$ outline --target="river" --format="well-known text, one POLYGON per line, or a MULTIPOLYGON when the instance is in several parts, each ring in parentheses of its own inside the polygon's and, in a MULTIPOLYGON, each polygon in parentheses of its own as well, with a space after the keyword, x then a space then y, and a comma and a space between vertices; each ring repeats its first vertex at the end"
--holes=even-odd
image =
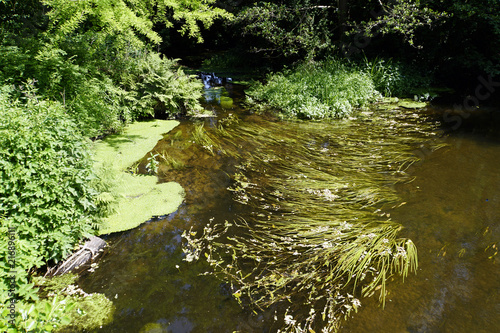
POLYGON ((320 160, 312 163, 334 171, 341 181, 352 182, 350 174, 358 172, 386 190, 391 197, 391 204, 381 203, 374 206, 382 208, 387 217, 403 226, 400 236, 411 239, 418 248, 419 268, 403 280, 398 274, 388 280, 385 308, 381 307, 377 297, 361 298, 362 307, 340 326, 339 332, 495 332, 500 326, 500 273, 497 251, 500 232, 500 141, 498 112, 479 111, 454 131, 442 121, 443 107, 414 110, 399 109, 394 111, 365 110, 351 119, 328 123, 286 122, 255 114, 240 104, 243 98, 241 87, 226 84, 227 91, 224 95, 233 99, 234 105, 220 106, 220 91, 207 91, 206 108, 215 111, 217 117, 200 120, 206 131, 212 131, 221 120, 237 118, 242 125, 237 140, 225 144, 236 149, 237 153, 223 154, 215 148, 210 151, 193 142, 193 133, 197 125, 185 120, 154 148, 159 152, 166 152, 176 162, 160 166, 159 181, 178 181, 186 191, 185 203, 176 212, 165 218, 150 221, 133 230, 108 236, 109 247, 95 272, 81 276, 79 284, 86 292, 102 292, 115 303, 116 311, 112 322, 98 332, 275 332, 274 318, 271 312, 254 313, 239 306, 226 284, 211 275, 202 275, 211 269, 205 261, 190 263, 183 261, 182 232, 194 226, 198 230, 211 221, 228 221, 255 216, 254 206, 240 202, 247 194, 234 191, 235 174, 244 173, 245 179, 260 189, 270 187, 271 178, 279 177, 278 171, 262 169, 264 164, 250 164, 255 160, 289 160, 293 165, 300 164, 300 154, 296 153, 305 147, 318 152, 315 159, 326 153, 325 162, 320 160), (375 156, 370 163, 369 156, 385 155, 395 160, 401 151, 418 157, 399 180, 393 177, 395 167, 382 167, 375 156), (354 165, 348 155, 353 153, 367 165, 354 165), (272 134, 283 133, 275 142, 272 134), (242 165, 248 166, 243 173, 242 165))

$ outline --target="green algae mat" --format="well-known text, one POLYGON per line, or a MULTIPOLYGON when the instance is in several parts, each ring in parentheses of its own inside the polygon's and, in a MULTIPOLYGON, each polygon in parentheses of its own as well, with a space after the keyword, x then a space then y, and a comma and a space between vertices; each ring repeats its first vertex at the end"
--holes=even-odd
POLYGON ((155 146, 158 141, 163 138, 162 134, 167 133, 178 125, 178 121, 157 120, 145 122, 137 122, 128 126, 122 134, 111 135, 94 143, 94 154, 95 168, 101 174, 105 173, 107 179, 111 179, 113 196, 117 199, 114 205, 113 213, 105 219, 98 234, 106 234, 128 230, 138 226, 152 217, 169 214, 175 211, 184 199, 184 190, 178 183, 172 182, 158 184, 156 175, 138 175, 130 173, 127 169, 148 154, 155 146))

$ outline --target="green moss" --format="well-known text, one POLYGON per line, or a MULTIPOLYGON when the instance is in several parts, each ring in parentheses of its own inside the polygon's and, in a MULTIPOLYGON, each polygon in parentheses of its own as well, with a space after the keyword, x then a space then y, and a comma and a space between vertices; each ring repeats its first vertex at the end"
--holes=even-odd
POLYGON ((177 183, 173 182, 157 184, 157 176, 134 175, 123 172, 120 176, 116 189, 120 197, 116 209, 115 213, 105 219, 104 224, 100 230, 100 234, 105 234, 127 230, 134 228, 154 216, 158 216, 168 214, 174 212, 182 202, 184 197, 184 189, 177 183))
POLYGON ((115 308, 113 304, 104 294, 95 293, 83 296, 71 297, 71 300, 75 305, 71 312, 66 314, 70 318, 71 322, 69 325, 63 327, 58 331, 59 333, 88 331, 96 329, 111 322, 115 308))
POLYGON ((123 134, 113 135, 95 143, 95 169, 108 173, 102 178, 113 179, 111 192, 117 200, 114 204, 114 213, 104 219, 103 226, 98 233, 105 234, 132 229, 154 216, 165 215, 174 212, 182 202, 184 195, 184 191, 180 185, 174 182, 157 184, 157 176, 134 175, 124 171, 145 156, 155 146, 158 141, 163 138, 162 134, 166 133, 178 125, 177 121, 156 120, 148 122, 137 122, 126 128, 123 134))
POLYGON ((408 99, 403 99, 398 102, 398 106, 403 108, 412 109, 418 109, 423 108, 427 106, 427 103, 425 102, 420 102, 408 99))
POLYGON ((95 329, 110 322, 112 318, 115 308, 112 302, 103 294, 96 293, 88 294, 75 285, 78 275, 74 274, 65 274, 60 276, 56 276, 51 278, 35 277, 34 281, 36 285, 41 288, 40 296, 51 304, 55 298, 59 299, 63 304, 67 305, 64 311, 64 315, 69 319, 67 324, 60 327, 57 331, 58 333, 87 331, 95 329))
POLYGON ((168 332, 167 328, 163 325, 159 323, 149 323, 145 325, 145 326, 141 328, 140 333, 159 333, 168 332))
POLYGON ((154 121, 140 122, 132 123, 126 128, 122 134, 110 135, 103 140, 95 141, 95 160, 97 164, 107 164, 118 170, 124 170, 143 157, 155 146, 158 141, 163 138, 162 134, 169 132, 180 123, 176 121, 156 120, 154 121))
POLYGON ((220 99, 220 104, 223 108, 228 109, 232 108, 233 106, 233 99, 229 97, 225 96, 221 96, 220 99))

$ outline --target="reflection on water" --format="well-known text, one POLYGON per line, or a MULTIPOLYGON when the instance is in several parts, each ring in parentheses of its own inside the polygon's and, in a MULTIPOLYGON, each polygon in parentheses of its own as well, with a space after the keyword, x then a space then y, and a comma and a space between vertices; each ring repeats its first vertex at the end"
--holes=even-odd
MULTIPOLYGON (((360 310, 342 326, 341 332, 495 332, 500 326, 500 307, 499 256, 494 256, 500 233, 500 173, 496 170, 500 164, 500 141, 488 131, 477 134, 464 127, 464 131, 456 131, 442 138, 450 146, 425 155, 423 161, 409 170, 410 175, 415 177, 415 181, 395 186, 401 201, 407 203, 389 212, 392 219, 405 226, 400 236, 412 239, 419 249, 419 269, 417 275, 411 275, 403 282, 398 276, 388 283, 389 292, 385 309, 381 309, 376 298, 365 299, 360 310)), ((86 292, 103 292, 115 303, 117 310, 112 324, 102 328, 101 332, 268 332, 273 320, 272 313, 255 314, 244 312, 232 298, 228 287, 212 276, 202 274, 209 268, 202 262, 188 264, 182 261, 181 234, 192 225, 202 227, 212 218, 221 221, 246 214, 244 206, 234 203, 231 192, 227 191, 238 161, 234 158, 211 155, 190 141, 191 123, 184 123, 158 144, 157 150, 167 152, 173 159, 182 160, 184 168, 162 165, 160 172, 161 181, 177 180, 186 190, 186 200, 176 213, 163 220, 149 222, 134 230, 109 237, 111 247, 99 264, 96 272, 81 279, 80 284, 86 292)), ((213 104, 213 109, 224 115, 230 112, 239 113, 244 120, 266 126, 266 119, 240 112, 237 105, 225 112, 213 104)), ((370 135, 369 121, 365 119, 353 136, 370 135)), ((334 149, 335 142, 326 140, 319 143, 326 149, 334 149)), ((272 123, 286 130, 290 128, 285 123, 272 123)), ((397 135, 387 126, 388 135, 397 135)), ((317 127, 325 131, 325 124, 317 127)), ((305 133, 297 130, 297 137, 305 133)), ((349 140, 348 136, 338 140, 349 140)), ((214 124, 215 119, 206 122, 214 124)))

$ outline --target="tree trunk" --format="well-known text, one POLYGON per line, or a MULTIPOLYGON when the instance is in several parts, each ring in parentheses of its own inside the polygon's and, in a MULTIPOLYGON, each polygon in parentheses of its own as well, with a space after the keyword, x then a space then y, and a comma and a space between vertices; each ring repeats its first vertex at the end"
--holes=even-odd
POLYGON ((348 17, 347 8, 347 1, 349 0, 337 0, 338 10, 338 17, 339 35, 338 37, 341 42, 344 42, 345 40, 346 25, 348 17))

